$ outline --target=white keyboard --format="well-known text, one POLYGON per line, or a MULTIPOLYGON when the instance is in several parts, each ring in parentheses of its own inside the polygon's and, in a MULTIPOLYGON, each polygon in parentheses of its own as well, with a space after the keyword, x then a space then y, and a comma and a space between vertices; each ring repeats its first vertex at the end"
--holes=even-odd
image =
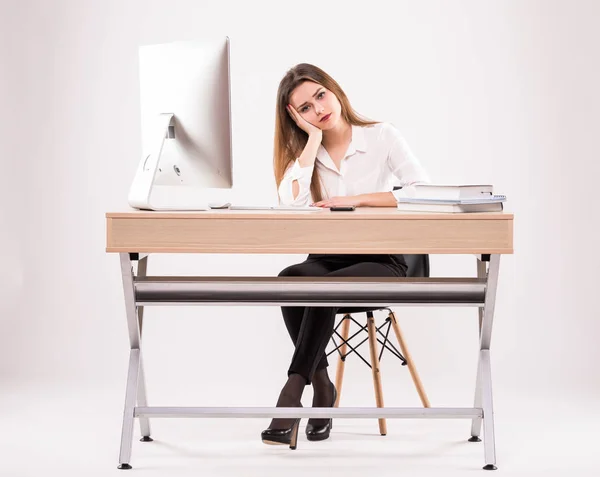
POLYGON ((321 207, 307 206, 264 206, 242 205, 232 205, 228 208, 231 210, 274 210, 297 211, 314 211, 327 210, 321 207))

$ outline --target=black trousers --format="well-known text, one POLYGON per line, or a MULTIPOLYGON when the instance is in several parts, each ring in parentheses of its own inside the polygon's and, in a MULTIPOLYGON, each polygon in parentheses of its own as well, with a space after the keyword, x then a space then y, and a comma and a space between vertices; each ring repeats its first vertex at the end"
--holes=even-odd
MULTIPOLYGON (((325 350, 333 331, 335 316, 340 307, 282 307, 282 313, 286 327, 295 347, 295 351, 287 374, 299 374, 305 378, 309 385, 312 381, 314 373, 328 366, 325 350)), ((304 262, 290 266, 280 272, 278 276, 327 277, 406 277, 406 264, 402 255, 331 255, 311 254, 304 262)))

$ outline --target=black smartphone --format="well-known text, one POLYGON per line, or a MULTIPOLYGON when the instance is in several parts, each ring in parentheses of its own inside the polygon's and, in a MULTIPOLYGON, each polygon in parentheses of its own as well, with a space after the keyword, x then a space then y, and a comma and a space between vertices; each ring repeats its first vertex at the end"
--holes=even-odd
POLYGON ((353 211, 355 210, 355 206, 334 206, 329 208, 332 211, 353 211))

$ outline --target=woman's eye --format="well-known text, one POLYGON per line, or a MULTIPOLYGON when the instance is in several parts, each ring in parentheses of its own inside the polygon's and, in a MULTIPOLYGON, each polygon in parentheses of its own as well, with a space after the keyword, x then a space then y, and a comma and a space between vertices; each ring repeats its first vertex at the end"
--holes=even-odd
POLYGON ((308 106, 304 106, 300 111, 302 112, 306 112, 308 110, 308 106))
POLYGON ((322 99, 325 94, 325 93, 323 90, 318 96, 319 99, 322 99))

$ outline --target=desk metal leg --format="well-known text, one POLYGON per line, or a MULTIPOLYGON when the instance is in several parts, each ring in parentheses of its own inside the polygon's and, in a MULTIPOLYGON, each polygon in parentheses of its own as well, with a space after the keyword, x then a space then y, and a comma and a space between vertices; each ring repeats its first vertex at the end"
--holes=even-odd
POLYGON ((489 350, 482 350, 480 355, 481 367, 482 400, 484 432, 484 450, 485 464, 484 469, 489 470, 496 470, 495 440, 493 412, 492 387, 491 371, 490 354, 489 350))
MULTIPOLYGON (((474 407, 483 409, 483 417, 473 417, 470 442, 479 442, 482 420, 484 427, 484 445, 485 463, 484 470, 496 470, 496 465, 493 411, 492 388, 490 352, 490 346, 498 278, 500 255, 495 254, 490 256, 490 262, 487 274, 487 282, 484 306, 479 315, 479 329, 480 345, 475 394, 475 403, 474 407)), ((485 278, 485 263, 478 263, 478 278, 485 278)))
MULTIPOLYGON (((143 360, 141 355, 140 357, 139 370, 139 378, 137 392, 137 405, 141 407, 148 407, 143 360)), ((139 417, 141 435, 142 435, 141 441, 148 442, 154 440, 150 437, 151 431, 149 420, 147 417, 139 417)), ((147 269, 148 255, 138 260, 138 265, 137 276, 141 278, 147 276, 147 269)), ((143 331, 143 320, 144 306, 138 306, 137 311, 139 327, 140 339, 143 331)))
POLYGON ((123 423, 119 459, 119 469, 131 469, 130 461, 131 455, 133 434, 135 406, 138 396, 140 369, 140 330, 135 301, 134 282, 134 277, 130 259, 128 253, 121 253, 120 258, 127 320, 130 344, 130 354, 124 410, 123 423))
POLYGON ((131 349, 130 356, 125 401, 121 440, 118 469, 131 469, 130 460, 131 456, 133 435, 135 406, 139 373, 139 358, 140 356, 139 349, 131 349))
MULTIPOLYGON (((477 278, 486 279, 487 277, 487 267, 486 262, 478 259, 477 262, 477 278)), ((478 310, 479 326, 479 336, 481 336, 481 330, 483 318, 483 314, 484 308, 479 306, 478 310)))
MULTIPOLYGON (((470 442, 482 442, 479 437, 481 428, 482 419, 479 417, 473 419, 472 424, 470 442)), ((479 363, 481 360, 479 358, 476 379, 476 387, 475 392, 474 407, 481 408, 481 389, 480 368, 479 363)), ((478 256, 477 261, 477 278, 483 279, 487 279, 487 263, 478 256)), ((484 313, 484 307, 478 307, 478 336, 481 340, 481 332, 484 313)))

